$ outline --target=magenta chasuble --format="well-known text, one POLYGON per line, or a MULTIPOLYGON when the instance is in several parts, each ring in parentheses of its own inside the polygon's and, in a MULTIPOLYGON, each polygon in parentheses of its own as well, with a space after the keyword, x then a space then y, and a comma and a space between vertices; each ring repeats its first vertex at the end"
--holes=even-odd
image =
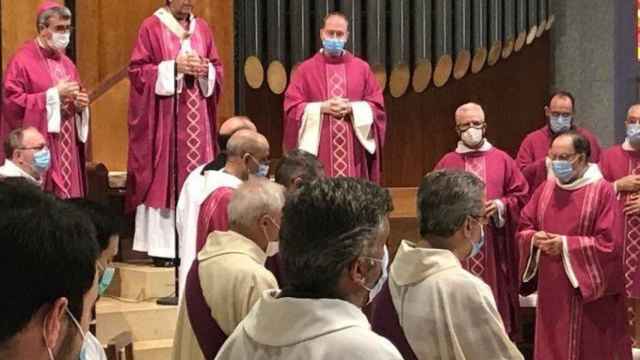
POLYGON ((211 96, 207 97, 198 80, 185 74, 178 85, 178 169, 178 188, 180 189, 189 172, 199 166, 212 160, 215 154, 216 122, 216 111, 222 83, 222 65, 208 24, 200 18, 191 18, 192 33, 182 40, 164 24, 156 15, 146 18, 140 29, 129 66, 129 76, 131 83, 129 121, 129 138, 127 210, 132 211, 142 204, 153 209, 175 209, 175 196, 173 192, 173 124, 174 120, 173 109, 174 95, 161 96, 157 94, 157 85, 161 63, 176 59, 180 51, 185 51, 184 44, 189 39, 189 51, 209 60, 215 71, 215 87, 211 96))
POLYGON ((84 197, 85 193, 85 147, 88 125, 85 126, 83 139, 79 134, 77 121, 80 116, 72 101, 61 104, 59 129, 52 129, 50 125, 46 91, 57 85, 60 80, 66 80, 80 82, 79 74, 76 67, 71 60, 61 52, 45 49, 39 46, 36 40, 30 40, 23 45, 9 62, 4 76, 3 99, 3 120, 1 124, 1 133, 3 140, 13 128, 34 126, 44 136, 51 153, 51 166, 44 176, 44 189, 62 198, 84 197))
POLYGON ((354 104, 354 113, 344 119, 337 119, 327 115, 319 115, 319 132, 313 140, 315 147, 310 152, 314 153, 324 165, 326 173, 330 176, 349 176, 366 178, 376 182, 380 182, 380 164, 385 135, 386 119, 382 92, 367 63, 347 52, 339 57, 328 57, 319 52, 311 58, 301 64, 296 71, 285 95, 284 108, 285 113, 284 124, 284 147, 286 151, 301 147, 300 139, 308 127, 304 120, 305 112, 310 112, 309 104, 318 104, 316 109, 319 114, 319 103, 336 96, 346 98, 354 104), (371 121, 370 126, 359 126, 361 121, 371 121), (369 150, 362 145, 368 142, 369 150), (363 104, 368 108, 362 109, 363 104))
POLYGON ((486 200, 500 200, 504 205, 503 226, 498 227, 494 219, 486 229, 486 241, 480 252, 472 258, 462 261, 463 268, 485 281, 491 288, 506 329, 510 335, 516 335, 518 328, 518 323, 517 319, 519 278, 517 273, 518 265, 518 251, 515 235, 521 208, 525 205, 528 198, 528 188, 527 183, 511 157, 502 151, 490 146, 487 151, 476 151, 464 153, 452 152, 445 155, 434 168, 439 169, 456 169, 468 171, 481 179, 486 185, 486 200))
MULTIPOLYGON (((517 155, 516 160, 519 167, 529 184, 529 191, 531 195, 547 178, 547 168, 545 160, 553 139, 553 135, 547 125, 541 128, 532 132, 526 136, 522 142, 517 155)), ((593 134, 584 128, 576 127, 576 131, 583 135, 590 142, 591 150, 591 156, 590 161, 596 163, 599 161, 601 150, 598 140, 593 134)))
MULTIPOLYGON (((528 293, 537 290, 538 296, 536 324, 534 358, 538 360, 567 360, 610 359, 631 360, 630 339, 626 333, 626 320, 624 304, 624 279, 622 267, 622 239, 615 236, 618 216, 618 210, 612 184, 595 176, 593 181, 570 189, 562 188, 550 179, 538 188, 522 213, 518 236, 521 253, 521 272, 523 276, 523 292, 528 293), (532 246, 532 237, 538 230, 564 236, 566 245, 560 255, 555 256, 547 255, 532 246)), ((589 171, 600 172, 593 164, 589 171)))
MULTIPOLYGON (((625 282, 625 292, 628 297, 640 298, 640 282, 638 278, 638 269, 640 253, 640 215, 636 214, 637 215, 625 216, 619 229, 622 233, 619 235, 624 239, 623 248, 623 259, 625 282)), ((640 175, 640 153, 629 150, 624 150, 622 146, 618 145, 606 150, 603 154, 600 161, 600 167, 604 177, 608 181, 613 182, 629 175, 640 175)), ((624 204, 632 193, 621 193, 617 195, 620 212, 624 208, 624 204)))

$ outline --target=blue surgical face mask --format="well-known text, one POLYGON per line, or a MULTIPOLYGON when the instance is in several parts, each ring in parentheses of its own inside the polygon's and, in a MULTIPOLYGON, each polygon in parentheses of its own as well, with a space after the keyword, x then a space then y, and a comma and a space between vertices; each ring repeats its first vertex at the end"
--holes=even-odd
POLYGON ((98 292, 100 296, 103 296, 113 279, 115 273, 115 269, 114 268, 109 266, 105 267, 101 266, 103 265, 98 264, 99 267, 103 273, 98 284, 98 292))
POLYGON ((552 116, 554 115, 550 116, 550 127, 553 133, 562 133, 570 130, 571 128, 572 117, 570 116, 552 116))
POLYGON ((338 56, 342 55, 344 49, 345 43, 345 41, 337 38, 331 38, 327 39, 323 39, 323 47, 325 52, 331 56, 338 56))
POLYGON ((562 183, 568 183, 573 176, 573 166, 571 161, 565 160, 553 160, 552 163, 552 169, 554 174, 558 180, 562 183))
POLYGON ((49 169, 50 163, 50 152, 48 148, 45 147, 40 150, 34 153, 33 158, 33 166, 36 171, 40 174, 44 173, 45 171, 49 169))
MULTIPOLYGON (((79 357, 80 360, 107 360, 106 354, 101 344, 100 343, 91 332, 84 332, 80 324, 67 308, 66 311, 68 315, 77 328, 83 339, 83 341, 79 357)), ((50 357, 52 358, 51 352, 50 357)))
POLYGON ((634 142, 636 142, 640 140, 640 124, 634 123, 636 124, 627 124, 626 127, 626 135, 628 140, 634 142))
POLYGON ((485 237, 484 228, 481 223, 480 225, 481 233, 480 238, 478 241, 474 242, 472 240, 472 248, 471 252, 467 258, 471 258, 479 254, 485 242, 485 237))
POLYGON ((258 167, 258 169, 255 175, 258 177, 267 177, 269 172, 269 165, 263 164, 259 164, 258 167))

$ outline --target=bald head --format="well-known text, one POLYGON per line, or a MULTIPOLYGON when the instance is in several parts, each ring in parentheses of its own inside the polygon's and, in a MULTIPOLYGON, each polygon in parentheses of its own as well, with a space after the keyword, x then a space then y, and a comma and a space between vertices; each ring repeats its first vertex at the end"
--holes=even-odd
POLYGON ((241 157, 247 153, 257 156, 264 157, 268 157, 269 149, 269 144, 266 138, 258 132, 246 129, 242 129, 234 133, 229 140, 227 147, 227 152, 230 157, 234 156, 241 157))
POLYGON ((254 131, 258 131, 255 125, 248 117, 244 116, 235 116, 226 120, 221 126, 219 130, 219 135, 229 137, 239 130, 246 129, 254 131))
POLYGON ((627 122, 631 123, 635 123, 640 122, 640 104, 633 104, 629 109, 627 115, 627 122))
POLYGON ((455 113, 455 117, 456 125, 462 125, 471 122, 476 121, 485 122, 485 115, 484 111, 480 105, 476 103, 471 102, 463 105, 458 108, 455 113))

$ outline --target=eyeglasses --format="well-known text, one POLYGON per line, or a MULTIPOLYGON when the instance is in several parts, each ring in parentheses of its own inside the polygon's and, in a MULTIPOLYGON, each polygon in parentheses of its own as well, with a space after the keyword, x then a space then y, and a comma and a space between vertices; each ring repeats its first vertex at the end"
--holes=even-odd
POLYGON ((478 120, 476 121, 472 121, 466 124, 456 126, 459 131, 463 132, 469 129, 470 128, 481 129, 485 126, 485 122, 483 121, 478 120))
POLYGON ((572 115, 572 113, 568 112, 557 112, 553 111, 549 113, 552 115, 550 116, 559 117, 571 117, 572 115))
POLYGON ((560 154, 556 156, 552 155, 549 155, 552 161, 553 160, 572 161, 578 154, 574 153, 572 154, 560 154))
POLYGON ((19 147, 16 149, 21 150, 32 150, 39 151, 45 149, 47 146, 44 144, 42 145, 31 147, 19 147))
POLYGON ((61 33, 70 32, 70 33, 75 31, 75 28, 69 25, 57 25, 52 27, 55 32, 61 33))
POLYGON ((470 215, 471 218, 476 221, 483 227, 487 225, 488 225, 489 221, 487 217, 485 216, 478 216, 470 215))

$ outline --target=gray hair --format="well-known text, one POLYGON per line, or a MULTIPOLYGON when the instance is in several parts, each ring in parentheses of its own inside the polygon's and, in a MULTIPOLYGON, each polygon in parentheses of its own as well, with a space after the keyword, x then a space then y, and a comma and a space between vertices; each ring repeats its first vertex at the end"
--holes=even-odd
POLYGON ((61 19, 66 20, 71 19, 72 13, 70 9, 62 5, 58 6, 60 7, 55 7, 44 11, 38 15, 37 20, 37 30, 40 31, 43 27, 45 28, 49 26, 49 21, 52 16, 56 15, 60 17, 61 19))
POLYGON ((3 144, 5 156, 6 158, 11 160, 16 149, 22 147, 22 145, 24 134, 24 129, 20 128, 16 128, 9 133, 3 144))
POLYGON ((262 178, 252 178, 240 186, 234 193, 228 207, 228 214, 230 225, 235 226, 249 227, 256 223, 258 218, 266 213, 276 211, 281 211, 285 202, 284 187, 278 184, 262 178))
POLYGON ((418 216, 421 236, 434 235, 447 238, 452 236, 464 223, 468 217, 479 217, 483 215, 484 204, 483 199, 485 184, 476 176, 468 172, 456 170, 441 170, 429 173, 423 178, 418 192, 417 203, 418 216))

